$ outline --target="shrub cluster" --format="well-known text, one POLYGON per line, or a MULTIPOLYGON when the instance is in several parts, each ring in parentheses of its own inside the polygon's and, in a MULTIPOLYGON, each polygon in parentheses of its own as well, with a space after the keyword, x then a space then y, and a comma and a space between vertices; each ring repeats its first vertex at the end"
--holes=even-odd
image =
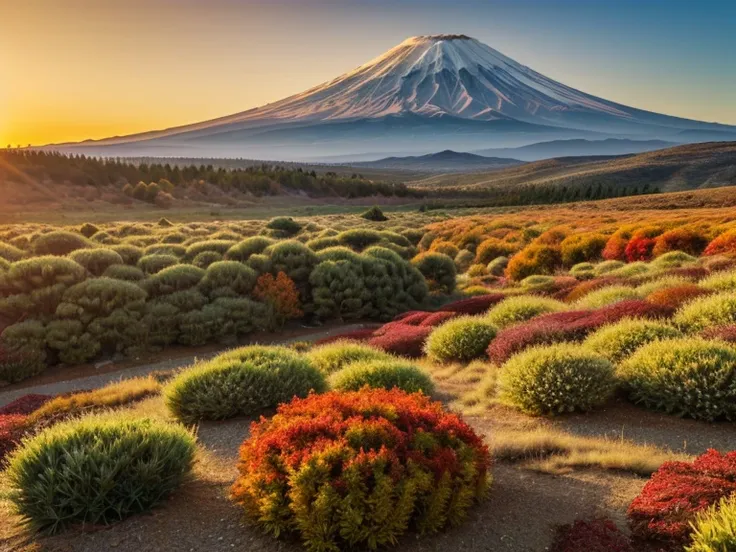
POLYGON ((612 362, 617 363, 627 358, 643 345, 662 339, 671 339, 681 337, 681 333, 677 328, 662 322, 643 319, 626 319, 603 327, 593 333, 585 340, 584 344, 612 362))
POLYGON ((634 300, 621 302, 595 310, 577 310, 541 315, 527 322, 502 330, 491 343, 487 351, 491 361, 501 364, 515 354, 530 346, 556 343, 562 341, 580 341, 592 332, 607 324, 611 324, 625 318, 659 318, 667 315, 668 311, 645 301, 634 300))
POLYGON ((487 319, 498 328, 502 329, 515 324, 526 321, 542 314, 562 311, 568 308, 564 303, 553 299, 530 295, 521 295, 523 296, 510 297, 502 301, 493 307, 488 313, 487 319))
POLYGON ((232 489, 232 499, 245 510, 246 515, 265 531, 276 536, 296 534, 311 552, 360 547, 374 549, 395 543, 410 527, 422 533, 430 533, 461 522, 474 502, 484 497, 489 481, 490 454, 482 441, 468 425, 422 395, 408 395, 404 391, 366 390, 355 392, 315 395, 280 406, 276 416, 253 425, 250 436, 240 449, 239 476, 232 489))
POLYGON ((336 341, 331 343, 315 347, 307 353, 307 357, 313 366, 317 367, 323 374, 330 375, 341 370, 351 364, 361 361, 383 360, 390 359, 390 356, 381 350, 357 343, 349 341, 336 341))

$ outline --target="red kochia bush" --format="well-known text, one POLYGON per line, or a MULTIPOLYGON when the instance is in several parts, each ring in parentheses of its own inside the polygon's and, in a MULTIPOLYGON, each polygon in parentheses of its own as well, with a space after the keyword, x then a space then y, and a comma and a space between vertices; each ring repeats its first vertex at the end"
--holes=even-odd
POLYGON ((710 450, 691 463, 681 462, 671 462, 663 464, 644 487, 638 497, 632 502, 627 513, 632 531, 636 537, 646 541, 656 541, 676 548, 687 540, 692 530, 690 523, 694 521, 697 514, 717 502, 722 498, 736 492, 736 451, 723 455, 714 450, 710 450))
POLYGON ((27 394, 0 408, 0 415, 7 415, 11 414, 22 415, 29 415, 54 397, 50 395, 34 394, 27 394))
POLYGON ((618 260, 622 261, 626 260, 626 250, 629 239, 615 234, 608 240, 601 254, 602 257, 606 260, 618 260))
POLYGON ((726 326, 714 327, 705 330, 699 335, 706 339, 717 339, 736 344, 736 325, 730 325, 726 326))
POLYGON ((678 309, 682 305, 698 297, 709 294, 708 291, 694 284, 684 284, 682 285, 661 289, 653 292, 646 297, 647 301, 656 305, 674 310, 678 309))
POLYGON ((456 312, 442 311, 437 312, 431 313, 431 315, 422 320, 418 325, 424 327, 430 327, 434 328, 451 319, 460 315, 456 312))
POLYGON ((681 251, 697 257, 702 253, 708 242, 707 238, 691 229, 685 228, 676 228, 663 233, 656 238, 653 253, 655 257, 659 256, 670 251, 681 251))
POLYGON ((26 416, 18 414, 2 414, 0 417, 0 468, 6 456, 15 449, 18 443, 22 437, 25 431, 25 424, 26 416))
POLYGON ((703 254, 708 256, 715 255, 736 255, 736 228, 725 232, 718 236, 709 243, 703 254))
POLYGON ((448 413, 440 403, 431 401, 422 394, 410 395, 398 390, 365 389, 357 392, 321 394, 283 404, 272 419, 262 419, 251 426, 251 436, 240 448, 239 476, 232 488, 232 499, 244 508, 246 515, 266 531, 276 536, 296 532, 310 551, 340 550, 366 547, 372 549, 393 543, 411 526, 424 533, 437 531, 448 523, 454 525, 462 521, 473 502, 483 497, 489 482, 490 454, 480 437, 455 414, 448 413))
POLYGON ((627 262, 644 261, 649 261, 652 257, 652 252, 656 242, 656 240, 652 238, 642 237, 631 238, 625 249, 625 254, 627 262))
POLYGON ((633 552, 633 547, 628 537, 621 532, 613 521, 606 519, 597 519, 591 521, 577 520, 572 524, 561 526, 558 530, 549 552, 633 552))
POLYGON ((379 329, 369 341, 368 339, 368 344, 372 346, 393 354, 413 358, 422 357, 424 344, 427 338, 434 328, 423 326, 414 326, 406 324, 394 323, 389 323, 391 324, 388 328, 385 326, 379 329))
POLYGON ((508 297, 508 295, 498 293, 492 294, 482 295, 466 299, 453 302, 442 306, 442 310, 448 312, 453 312, 466 315, 475 315, 487 312, 491 307, 508 297))
POLYGON ((642 300, 627 300, 595 310, 583 310, 552 313, 536 317, 527 322, 502 330, 490 344, 487 350, 490 360, 497 363, 503 363, 515 354, 530 346, 548 344, 563 341, 575 341, 582 340, 590 333, 604 325, 619 321, 624 318, 661 318, 671 315, 671 309, 661 307, 642 300))

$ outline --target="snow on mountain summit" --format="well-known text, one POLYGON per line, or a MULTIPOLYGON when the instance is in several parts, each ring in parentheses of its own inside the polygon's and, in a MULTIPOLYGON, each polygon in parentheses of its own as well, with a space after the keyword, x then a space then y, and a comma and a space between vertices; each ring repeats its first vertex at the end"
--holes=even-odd
POLYGON ((270 105, 233 116, 233 121, 246 121, 255 118, 280 119, 327 120, 382 117, 390 114, 412 113, 429 116, 448 115, 467 119, 488 120, 511 118, 536 123, 547 114, 555 121, 560 110, 587 110, 623 117, 628 115, 613 104, 590 96, 547 78, 475 39, 462 35, 413 36, 371 61, 329 82, 270 105))

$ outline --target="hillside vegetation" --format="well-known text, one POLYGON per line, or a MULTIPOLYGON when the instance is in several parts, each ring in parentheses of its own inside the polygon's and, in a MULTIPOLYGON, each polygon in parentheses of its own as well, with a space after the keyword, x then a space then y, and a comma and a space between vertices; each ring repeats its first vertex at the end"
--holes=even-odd
POLYGON ((731 185, 736 183, 736 142, 716 142, 681 146, 635 155, 615 157, 572 157, 543 160, 505 169, 473 174, 436 176, 410 182, 411 188, 442 190, 448 195, 463 191, 502 199, 510 196, 520 203, 541 203, 555 200, 570 201, 620 196, 651 192, 663 192, 731 185))

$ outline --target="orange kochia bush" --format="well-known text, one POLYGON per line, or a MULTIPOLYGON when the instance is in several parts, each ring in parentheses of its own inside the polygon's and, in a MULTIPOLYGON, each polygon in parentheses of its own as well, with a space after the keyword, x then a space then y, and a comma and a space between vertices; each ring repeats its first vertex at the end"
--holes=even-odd
POLYGON ((300 318, 304 314, 300 307, 299 293, 294 281, 283 272, 279 271, 276 277, 269 273, 261 275, 258 279, 253 293, 256 298, 272 306, 276 320, 282 325, 286 320, 300 318))
POLYGON ((410 526, 422 532, 434 532, 446 525, 460 523, 473 502, 483 497, 489 485, 490 454, 480 437, 462 420, 422 394, 410 395, 398 390, 363 390, 356 392, 315 395, 280 406, 276 415, 253 424, 250 437, 240 448, 239 476, 232 489, 232 498, 245 509, 247 517, 275 536, 297 533, 311 551, 336 551, 357 546, 372 548, 394 543, 410 526))
POLYGON ((655 257, 659 256, 670 251, 682 251, 691 255, 698 256, 702 253, 708 242, 707 238, 691 229, 685 228, 675 228, 664 233, 656 238, 654 247, 652 252, 655 257))
POLYGON ((736 228, 725 232, 713 239, 704 251, 704 255, 736 255, 736 228))

